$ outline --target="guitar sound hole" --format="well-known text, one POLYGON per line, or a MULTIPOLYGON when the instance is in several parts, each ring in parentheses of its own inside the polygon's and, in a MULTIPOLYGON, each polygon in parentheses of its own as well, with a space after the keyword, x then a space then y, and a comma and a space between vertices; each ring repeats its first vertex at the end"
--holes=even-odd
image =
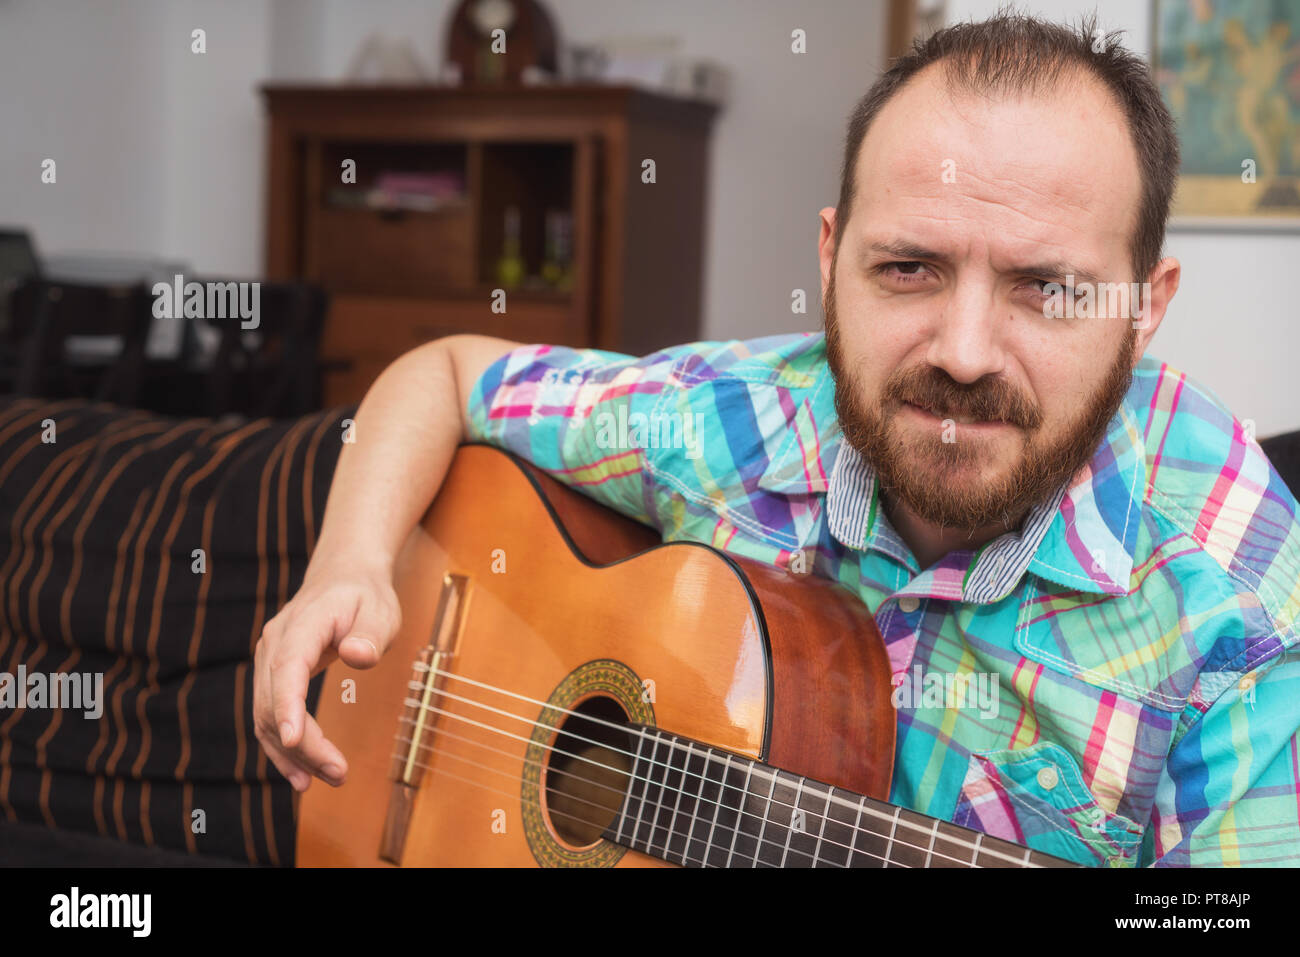
POLYGON ((577 705, 561 725, 548 759, 545 774, 545 788, 548 816, 552 829, 561 840, 573 847, 585 847, 596 843, 617 814, 628 788, 633 752, 632 733, 609 725, 627 726, 627 715, 613 699, 594 696, 577 705))

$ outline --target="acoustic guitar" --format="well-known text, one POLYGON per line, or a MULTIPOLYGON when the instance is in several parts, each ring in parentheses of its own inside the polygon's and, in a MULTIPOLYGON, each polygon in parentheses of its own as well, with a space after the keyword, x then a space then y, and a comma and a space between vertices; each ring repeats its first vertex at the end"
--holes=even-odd
POLYGON ((695 542, 662 543, 655 532, 598 505, 519 459, 483 444, 459 448, 440 493, 400 555, 394 580, 404 619, 399 633, 376 668, 356 671, 336 662, 326 672, 315 717, 351 762, 347 782, 337 790, 318 783, 300 797, 296 859, 301 866, 785 866, 1014 867, 1073 866, 1068 862, 886 803, 892 770, 896 724, 886 652, 870 612, 853 594, 830 582, 748 561, 695 542))

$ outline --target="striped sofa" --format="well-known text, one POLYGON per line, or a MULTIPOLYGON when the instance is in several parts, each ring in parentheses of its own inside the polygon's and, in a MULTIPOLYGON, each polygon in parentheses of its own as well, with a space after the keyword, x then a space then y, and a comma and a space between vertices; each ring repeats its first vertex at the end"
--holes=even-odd
POLYGON ((293 859, 294 794, 258 747, 251 723, 252 651, 264 623, 293 595, 306 570, 347 419, 355 409, 339 409, 291 420, 222 421, 172 418, 81 401, 0 399, 0 864, 220 862, 287 866, 293 859), (103 680, 95 709, 54 700, 53 682, 44 700, 33 690, 56 674, 83 676, 87 700, 94 681, 103 680))

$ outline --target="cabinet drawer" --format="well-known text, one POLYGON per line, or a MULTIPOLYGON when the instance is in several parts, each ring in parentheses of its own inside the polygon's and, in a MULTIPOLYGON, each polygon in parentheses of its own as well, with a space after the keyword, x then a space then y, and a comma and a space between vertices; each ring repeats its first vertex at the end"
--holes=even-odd
POLYGON ((378 297, 335 296, 322 340, 322 355, 329 358, 379 357, 390 360, 427 341, 462 332, 492 336, 528 343, 546 343, 585 347, 591 343, 590 330, 572 303, 566 300, 549 301, 508 299, 506 314, 493 314, 487 296, 480 301, 462 300, 453 301, 378 297))
POLYGON ((468 206, 459 206, 430 213, 407 212, 383 215, 370 210, 327 207, 317 211, 307 267, 325 287, 337 293, 377 290, 398 294, 419 295, 450 287, 464 287, 473 283, 474 275, 471 235, 471 216, 468 206))

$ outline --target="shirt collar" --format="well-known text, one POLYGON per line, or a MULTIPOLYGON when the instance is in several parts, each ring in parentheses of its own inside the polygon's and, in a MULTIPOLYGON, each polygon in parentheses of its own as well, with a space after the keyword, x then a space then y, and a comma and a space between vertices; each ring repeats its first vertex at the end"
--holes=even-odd
MULTIPOLYGON (((1027 570, 1069 589, 1112 595, 1128 594, 1147 480, 1146 453, 1140 427, 1126 397, 1108 425, 1106 435, 1093 457, 1071 480, 1030 511, 1020 528, 988 543, 975 553, 960 586, 960 598, 969 601, 994 601, 1008 593, 1027 570)), ((825 363, 806 399, 798 406, 785 439, 758 482, 759 487, 784 494, 826 494, 827 519, 831 535, 842 544, 859 552, 874 544, 871 537, 878 521, 879 499, 875 469, 844 441, 834 412, 834 382, 825 363)))

